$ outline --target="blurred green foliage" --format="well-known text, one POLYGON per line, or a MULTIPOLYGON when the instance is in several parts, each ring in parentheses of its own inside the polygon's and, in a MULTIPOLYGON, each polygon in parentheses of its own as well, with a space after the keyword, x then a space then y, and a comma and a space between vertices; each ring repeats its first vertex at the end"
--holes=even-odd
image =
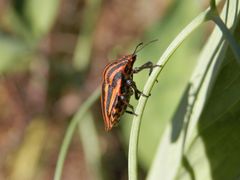
MULTIPOLYGON (((198 52, 199 54, 203 36, 203 30, 199 29, 190 37, 183 44, 176 52, 162 72, 158 81, 152 92, 145 110, 141 127, 141 130, 139 146, 139 159, 142 166, 146 169, 150 168, 159 141, 167 123, 168 123, 176 109, 178 103, 189 79, 189 77, 196 62, 198 52)), ((161 21, 153 26, 146 34, 147 40, 143 40, 146 41, 158 38, 159 41, 144 49, 139 54, 135 66, 138 66, 149 60, 156 62, 169 44, 185 25, 198 14, 200 10, 197 2, 189 0, 185 0, 180 3, 173 3, 169 11, 161 21)), ((134 78, 136 81, 139 88, 142 90, 148 76, 148 71, 136 74, 134 78)), ((124 125, 124 135, 125 141, 128 145, 129 134, 131 122, 130 118, 120 122, 124 125)), ((132 97, 132 102, 136 103, 133 99, 132 97)))
POLYGON ((9 33, 3 32, 0 33, 0 46, 1 50, 0 57, 1 58, 0 65, 0 73, 7 72, 12 70, 16 70, 20 68, 28 67, 28 63, 32 60, 34 55, 36 46, 38 46, 41 39, 50 31, 53 24, 56 18, 58 10, 59 4, 59 0, 54 0, 50 1, 46 0, 41 1, 35 0, 13 0, 13 6, 9 6, 5 11, 6 12, 3 17, 3 24, 5 31, 9 31, 9 33))

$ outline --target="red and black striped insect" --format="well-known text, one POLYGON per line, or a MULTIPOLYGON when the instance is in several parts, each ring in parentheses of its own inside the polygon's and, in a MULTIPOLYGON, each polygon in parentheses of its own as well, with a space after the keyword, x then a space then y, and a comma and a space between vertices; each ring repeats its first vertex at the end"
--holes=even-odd
POLYGON ((133 106, 129 104, 130 98, 134 93, 137 100, 142 96, 149 97, 143 94, 137 87, 135 82, 133 80, 133 74, 138 72, 144 69, 150 69, 149 76, 154 68, 160 65, 153 65, 153 63, 149 61, 141 66, 139 67, 133 68, 134 63, 137 57, 136 53, 138 52, 153 41, 152 41, 143 46, 143 43, 138 44, 132 54, 124 56, 108 64, 105 68, 103 74, 102 86, 101 103, 102 113, 104 121, 105 126, 105 130, 108 131, 112 129, 112 127, 116 126, 124 112, 135 115, 133 106), (131 110, 126 110, 128 106, 131 110), (143 48, 138 49, 141 45, 143 48))

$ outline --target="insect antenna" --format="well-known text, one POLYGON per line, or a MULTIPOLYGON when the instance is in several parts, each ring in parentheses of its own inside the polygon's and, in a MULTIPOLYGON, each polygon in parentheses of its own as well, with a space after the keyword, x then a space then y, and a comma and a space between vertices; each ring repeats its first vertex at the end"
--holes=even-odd
POLYGON ((144 45, 143 45, 143 42, 140 43, 136 47, 133 53, 134 56, 137 53, 150 44, 159 40, 157 39, 150 41, 144 45), (142 46, 140 49, 138 49, 140 46, 142 46), (143 46, 142 45, 143 45, 143 46))
MULTIPOLYGON (((137 52, 138 47, 142 46, 143 44, 143 42, 142 42, 138 44, 135 49, 133 53, 134 56, 137 52)), ((142 49, 142 48, 141 47, 141 49, 142 49)))

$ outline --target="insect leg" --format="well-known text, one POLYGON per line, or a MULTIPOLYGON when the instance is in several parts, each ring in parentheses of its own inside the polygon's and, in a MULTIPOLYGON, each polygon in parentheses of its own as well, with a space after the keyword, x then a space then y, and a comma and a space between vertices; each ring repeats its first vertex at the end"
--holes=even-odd
POLYGON ((135 67, 133 71, 133 73, 137 73, 144 69, 150 69, 149 72, 149 76, 151 74, 154 67, 163 67, 160 65, 152 65, 154 64, 150 61, 148 61, 148 62, 139 67, 135 67))
POLYGON ((131 111, 126 110, 125 112, 129 114, 131 114, 137 116, 137 114, 131 111))
POLYGON ((137 99, 138 100, 142 94, 144 97, 148 97, 151 95, 146 95, 141 92, 141 91, 137 89, 136 84, 132 79, 127 79, 129 80, 126 80, 127 85, 131 87, 132 88, 133 88, 135 95, 135 99, 137 99))
POLYGON ((128 107, 133 111, 124 111, 130 114, 136 115, 137 117, 137 115, 134 111, 134 107, 126 101, 126 99, 124 95, 121 95, 120 98, 122 102, 126 105, 128 106, 126 107, 128 107))

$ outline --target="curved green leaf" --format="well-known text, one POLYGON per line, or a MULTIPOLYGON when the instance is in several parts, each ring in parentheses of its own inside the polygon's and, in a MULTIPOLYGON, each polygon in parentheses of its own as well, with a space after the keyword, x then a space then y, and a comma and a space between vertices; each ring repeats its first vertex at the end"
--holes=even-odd
MULTIPOLYGON (((240 173, 239 169, 240 161, 237 154, 240 149, 238 140, 240 133, 237 131, 239 128, 238 116, 240 111, 239 104, 240 96, 238 95, 240 82, 238 77, 240 70, 230 51, 226 57, 227 44, 223 37, 222 32, 217 28, 215 28, 203 50, 199 59, 199 62, 195 70, 191 80, 187 88, 177 111, 174 117, 171 125, 169 125, 162 139, 154 162, 151 169, 148 179, 162 179, 166 180, 179 179, 236 179, 240 173)), ((240 7, 239 1, 227 1, 222 16, 226 21, 228 28, 233 30, 236 28, 240 7)))

